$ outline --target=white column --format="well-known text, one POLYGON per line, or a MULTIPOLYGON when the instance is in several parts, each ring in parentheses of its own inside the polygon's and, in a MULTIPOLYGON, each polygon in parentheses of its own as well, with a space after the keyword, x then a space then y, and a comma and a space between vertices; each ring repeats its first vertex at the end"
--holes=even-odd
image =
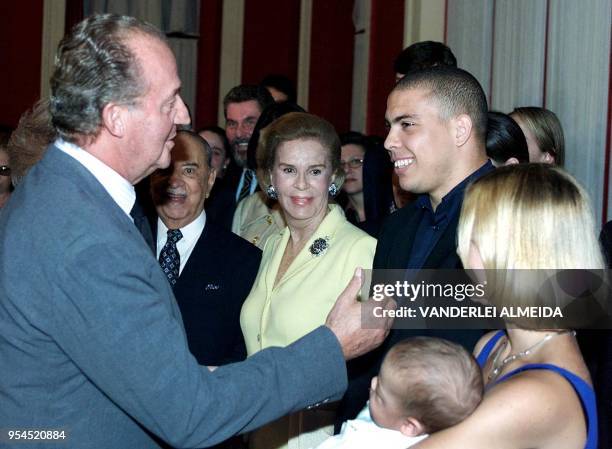
POLYGON ((49 97, 50 92, 50 78, 53 72, 55 55, 57 50, 58 45, 64 35, 66 5, 65 0, 44 0, 43 19, 42 41, 41 62, 41 77, 40 86, 41 98, 49 97))
MULTIPOLYGON (((224 0, 223 4, 222 19, 221 53, 220 60, 219 94, 218 117, 218 125, 225 127, 225 122, 223 107, 223 98, 231 88, 241 83, 242 75, 242 62, 243 42, 244 20, 244 0, 224 0)), ((205 29, 200 31, 205 34, 205 29)))
POLYGON ((297 101, 304 109, 308 110, 309 91, 310 67, 311 39, 312 15, 312 0, 301 0, 300 9, 299 47, 297 77, 297 101))

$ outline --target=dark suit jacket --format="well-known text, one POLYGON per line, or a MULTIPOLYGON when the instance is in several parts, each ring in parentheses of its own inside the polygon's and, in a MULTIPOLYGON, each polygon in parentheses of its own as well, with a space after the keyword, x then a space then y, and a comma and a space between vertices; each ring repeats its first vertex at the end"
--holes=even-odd
POLYGON ((217 366, 246 359, 246 350, 240 326, 240 313, 242 305, 249 293, 256 277, 261 259, 261 250, 240 237, 209 222, 207 216, 207 222, 173 290, 181 312, 190 350, 201 365, 217 366))
MULTIPOLYGON (((70 448, 158 448, 149 432, 177 447, 197 447, 208 446, 325 399, 338 398, 346 386, 345 365, 340 346, 332 332, 323 326, 286 348, 264 350, 243 362, 223 366, 213 372, 198 365, 188 348, 178 306, 166 278, 136 227, 89 171, 73 158, 52 146, 15 191, 0 215, 0 389, 2 396, 0 423, 6 429, 65 429, 70 448)), ((40 441, 35 447, 57 447, 40 441)))
MULTIPOLYGON (((341 402, 337 416, 335 428, 337 432, 343 420, 353 419, 365 404, 368 398, 368 391, 372 377, 377 374, 385 354, 395 343, 409 337, 420 335, 428 335, 447 339, 461 344, 471 351, 482 334, 482 331, 462 330, 415 330, 393 329, 381 347, 348 363, 349 385, 347 392, 341 402)), ((417 229, 425 211, 413 202, 388 217, 382 227, 379 237, 373 264, 373 269, 406 269, 414 242, 417 238, 417 229)), ((456 236, 458 217, 454 217, 450 222, 424 263, 423 269, 462 269, 462 264, 456 252, 456 236)))

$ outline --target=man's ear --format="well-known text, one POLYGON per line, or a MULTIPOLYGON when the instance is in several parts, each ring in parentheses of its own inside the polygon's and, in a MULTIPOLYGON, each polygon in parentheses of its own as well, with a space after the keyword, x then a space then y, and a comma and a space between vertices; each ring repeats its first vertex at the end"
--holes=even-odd
POLYGON ((411 437, 417 436, 425 433, 425 429, 420 421, 413 417, 406 417, 402 419, 402 423, 399 430, 402 434, 406 436, 411 437))
POLYGON ((461 114, 456 117, 452 119, 454 124, 454 133, 455 145, 459 147, 463 146, 469 139, 471 135, 473 130, 473 126, 472 119, 466 114, 461 114))
POLYGON ((508 165, 512 165, 519 164, 519 160, 518 159, 514 157, 510 157, 505 161, 503 165, 505 166, 508 165))
POLYGON ((126 120, 128 111, 125 107, 111 102, 111 103, 106 104, 102 111, 102 123, 109 133, 116 137, 120 138, 124 136, 126 132, 126 120))

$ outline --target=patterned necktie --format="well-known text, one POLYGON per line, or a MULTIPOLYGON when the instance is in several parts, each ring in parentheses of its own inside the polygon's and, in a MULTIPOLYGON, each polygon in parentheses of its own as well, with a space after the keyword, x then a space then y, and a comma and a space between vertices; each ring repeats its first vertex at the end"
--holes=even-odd
POLYGON ((162 269, 166 275, 172 287, 175 285, 179 276, 180 262, 180 257, 177 249, 176 244, 183 236, 179 229, 170 229, 167 233, 167 241, 160 253, 159 262, 162 269))
POLYGON ((239 202, 250 194, 251 183, 252 183, 254 177, 254 173, 251 169, 247 169, 244 174, 243 184, 238 197, 237 202, 239 202))

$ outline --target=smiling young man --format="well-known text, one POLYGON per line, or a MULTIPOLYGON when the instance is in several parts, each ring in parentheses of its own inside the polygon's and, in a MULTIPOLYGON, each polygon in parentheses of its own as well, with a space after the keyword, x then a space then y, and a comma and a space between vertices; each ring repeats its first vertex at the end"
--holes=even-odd
MULTIPOLYGON (((403 189, 419 195, 417 200, 394 213, 385 222, 380 232, 373 265, 373 269, 461 269, 461 263, 456 251, 456 231, 465 189, 471 181, 494 169, 486 155, 485 142, 488 106, 485 95, 477 80, 466 71, 451 67, 433 67, 409 73, 398 82, 388 97, 385 117, 389 131, 384 144, 394 165, 394 170, 403 189)), ((426 330, 392 330, 386 342, 380 349, 349 364, 351 381, 337 420, 353 418, 366 402, 370 380, 377 370, 387 349, 397 342, 410 336, 423 335, 426 330)), ((460 344, 470 351, 482 333, 478 330, 470 331, 429 331, 428 335, 442 337, 460 344)))

